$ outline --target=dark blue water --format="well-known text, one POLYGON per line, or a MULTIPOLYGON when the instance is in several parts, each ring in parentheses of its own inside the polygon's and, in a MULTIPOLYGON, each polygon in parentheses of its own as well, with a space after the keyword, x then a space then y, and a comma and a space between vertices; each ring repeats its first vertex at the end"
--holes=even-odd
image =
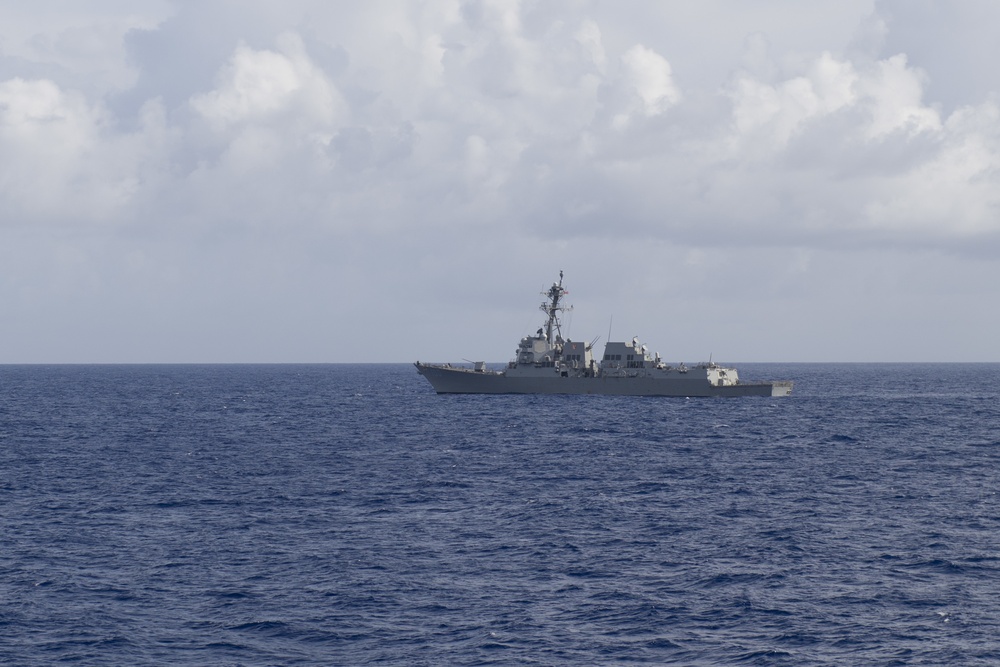
POLYGON ((540 396, 437 396, 411 366, 0 366, 0 663, 26 666, 59 663, 126 665, 488 665, 497 664, 1000 665, 1000 365, 741 365, 742 376, 796 380, 791 399, 685 399, 540 396))

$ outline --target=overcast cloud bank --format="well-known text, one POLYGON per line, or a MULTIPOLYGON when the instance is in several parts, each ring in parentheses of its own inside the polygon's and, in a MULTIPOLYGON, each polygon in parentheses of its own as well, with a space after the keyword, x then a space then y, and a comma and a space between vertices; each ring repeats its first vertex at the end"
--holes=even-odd
POLYGON ((28 9, 0 9, 0 295, 4 362, 125 361, 371 361, 507 359, 518 337, 538 326, 531 299, 565 268, 581 339, 606 334, 609 316, 671 359, 791 360, 1000 360, 995 345, 1000 319, 995 310, 1000 231, 1000 81, 977 65, 999 55, 983 24, 1000 20, 1000 4, 953 2, 946 9, 901 1, 832 3, 806 8, 791 1, 682 3, 382 1, 349 4, 303 1, 201 3, 37 2, 28 9))

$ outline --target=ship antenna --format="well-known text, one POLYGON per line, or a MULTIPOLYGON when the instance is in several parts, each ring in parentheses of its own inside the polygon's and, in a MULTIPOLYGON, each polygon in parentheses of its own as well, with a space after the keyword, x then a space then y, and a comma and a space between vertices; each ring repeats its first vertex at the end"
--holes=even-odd
POLYGON ((542 303, 540 308, 547 316, 545 328, 548 345, 554 345, 557 338, 561 340, 561 325, 558 314, 563 311, 570 310, 572 307, 563 306, 559 304, 561 297, 569 293, 562 287, 563 275, 563 271, 560 269, 559 279, 559 283, 554 283, 550 289, 546 292, 542 294, 548 297, 548 302, 542 303), (556 338, 553 337, 553 330, 555 330, 556 338))
POLYGON ((613 314, 612 314, 609 321, 609 332, 607 340, 610 342, 611 340, 611 336, 613 320, 613 314))

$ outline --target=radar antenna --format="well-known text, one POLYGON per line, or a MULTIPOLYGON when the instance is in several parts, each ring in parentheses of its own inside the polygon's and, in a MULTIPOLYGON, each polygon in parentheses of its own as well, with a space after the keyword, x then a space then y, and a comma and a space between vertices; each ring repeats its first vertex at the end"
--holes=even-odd
POLYGON ((540 305, 540 310, 546 314, 547 318, 544 326, 547 343, 552 346, 562 342, 561 325, 559 313, 572 310, 572 306, 565 306, 560 304, 560 299, 569 293, 562 287, 563 271, 559 272, 559 282, 552 285, 547 292, 541 294, 549 299, 540 305), (552 336, 555 331, 555 337, 552 336))

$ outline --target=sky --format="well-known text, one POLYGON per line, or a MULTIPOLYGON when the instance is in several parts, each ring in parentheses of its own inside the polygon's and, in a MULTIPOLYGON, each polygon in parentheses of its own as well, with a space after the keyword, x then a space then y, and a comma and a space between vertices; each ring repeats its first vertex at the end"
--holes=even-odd
POLYGON ((358 2, 319 0, 38 0, 0 4, 0 363, 230 363, 510 360, 519 339, 542 325, 541 294, 564 272, 571 305, 563 333, 576 340, 640 339, 667 361, 848 362, 1000 361, 1000 41, 1000 4, 992 0, 704 0, 369 0, 358 2))

